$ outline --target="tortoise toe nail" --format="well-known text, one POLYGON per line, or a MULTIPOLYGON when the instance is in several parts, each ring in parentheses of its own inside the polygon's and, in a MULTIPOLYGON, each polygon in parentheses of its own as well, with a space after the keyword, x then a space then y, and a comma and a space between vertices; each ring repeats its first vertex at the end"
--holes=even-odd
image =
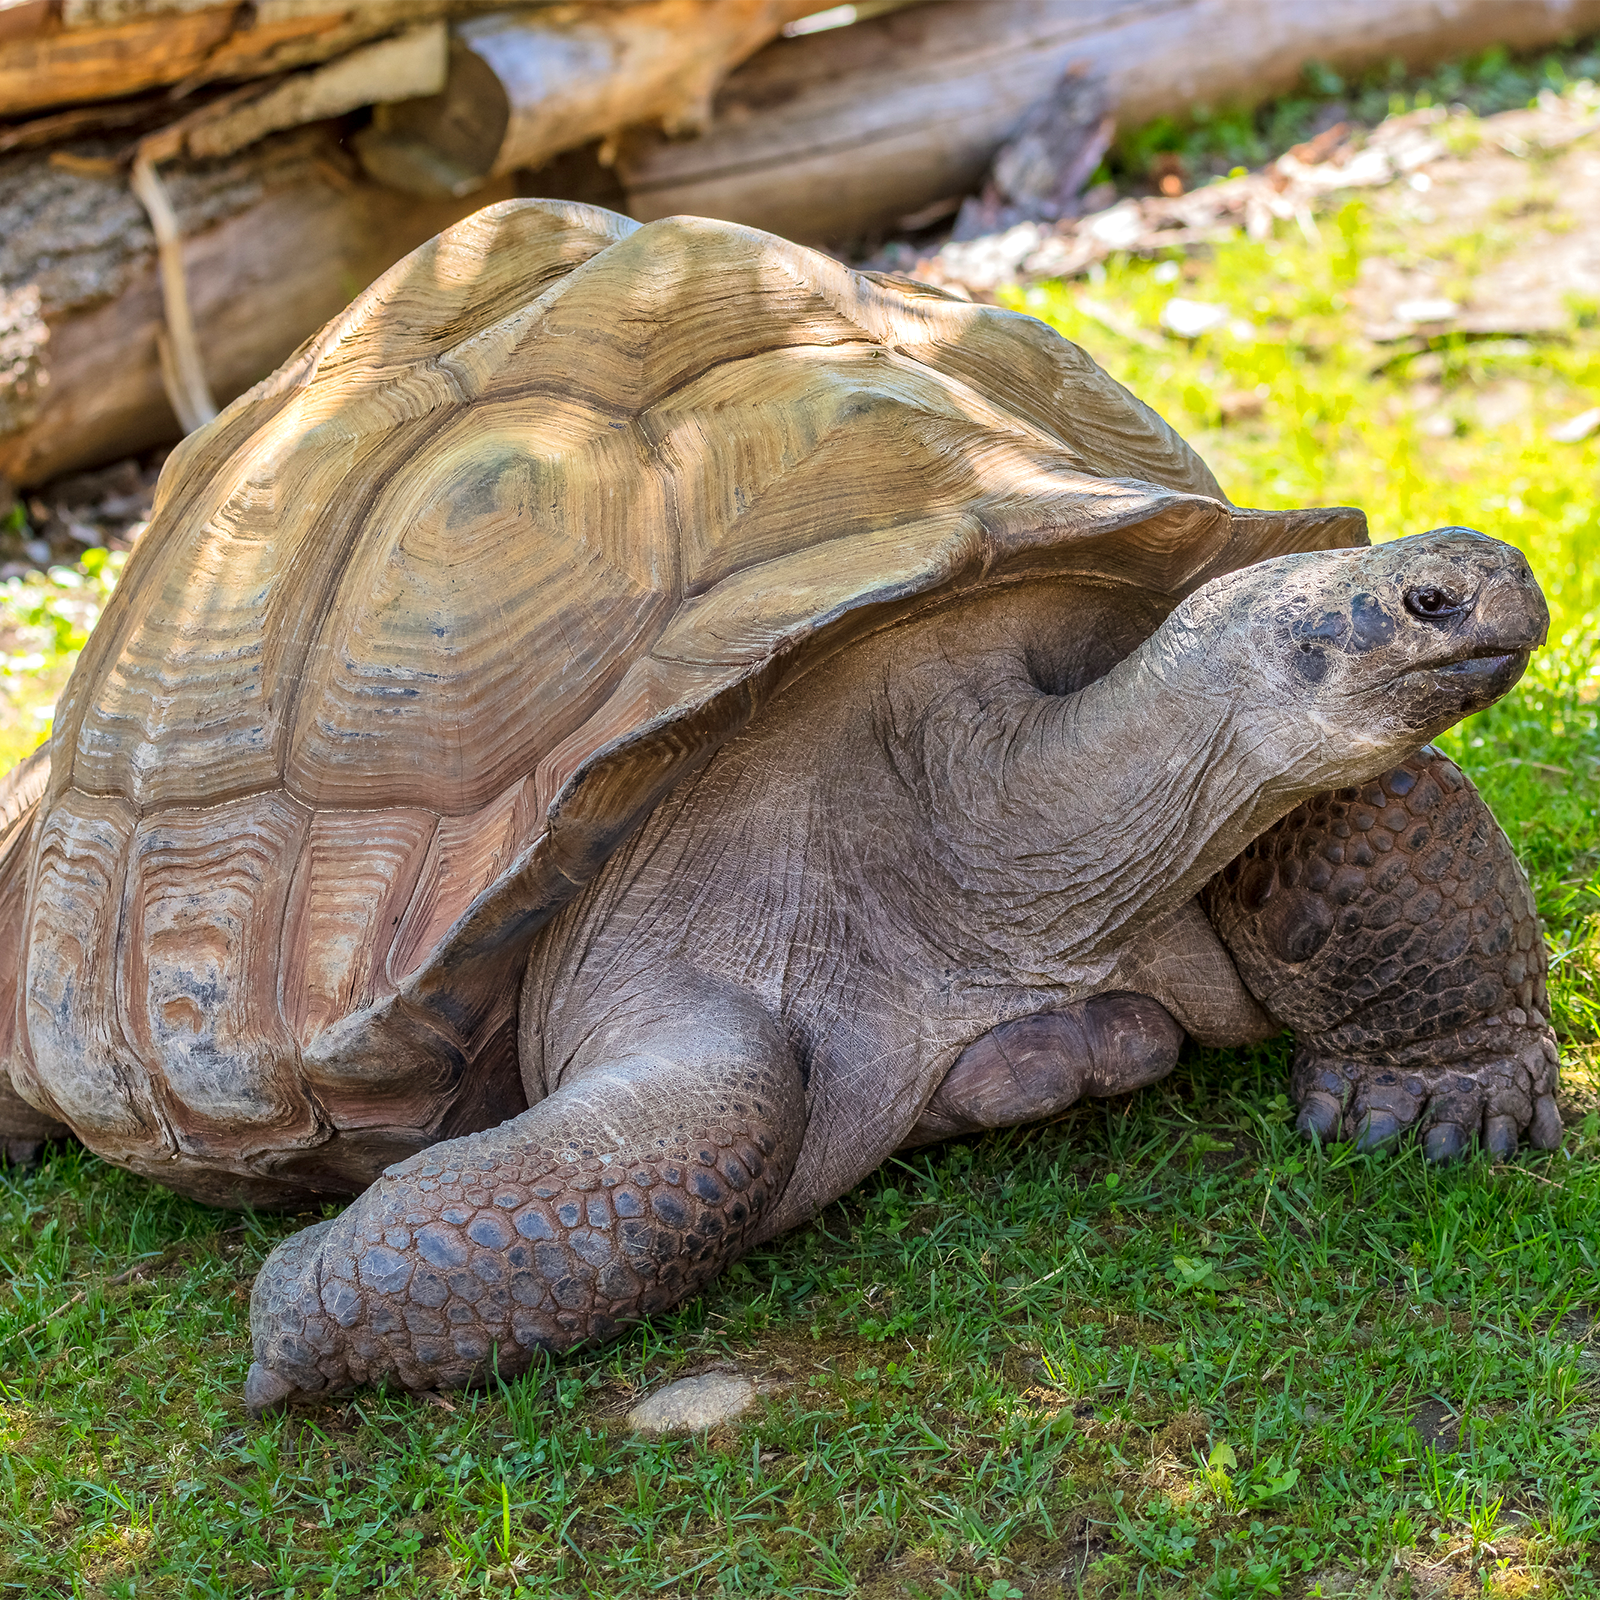
POLYGON ((1539 1098, 1536 1103, 1529 1133, 1529 1143, 1535 1148, 1549 1150, 1560 1148, 1564 1131, 1554 1097, 1547 1095, 1539 1098))
POLYGON ((258 1417, 277 1409, 298 1392, 296 1385, 281 1374, 258 1363, 251 1363, 244 1389, 245 1403, 252 1416, 258 1417))
POLYGON ((1453 1161, 1460 1157, 1466 1147, 1467 1135, 1456 1123, 1441 1122, 1430 1128, 1424 1137, 1423 1146, 1424 1155, 1429 1161, 1440 1163, 1453 1161))
POLYGON ((1342 1115, 1340 1105, 1331 1095, 1314 1089, 1306 1095, 1299 1112, 1296 1126, 1302 1134, 1324 1144, 1334 1143, 1338 1135, 1342 1115))
POLYGON ((1506 1114, 1488 1117, 1485 1132, 1485 1143, 1491 1154, 1497 1159, 1504 1159, 1514 1154, 1518 1143, 1518 1130, 1516 1120, 1506 1114))
POLYGON ((1386 1148, 1398 1140, 1401 1130, 1400 1121, 1392 1112, 1380 1109, 1374 1109, 1366 1114, 1360 1124, 1355 1141, 1356 1149, 1363 1151, 1372 1151, 1386 1148))

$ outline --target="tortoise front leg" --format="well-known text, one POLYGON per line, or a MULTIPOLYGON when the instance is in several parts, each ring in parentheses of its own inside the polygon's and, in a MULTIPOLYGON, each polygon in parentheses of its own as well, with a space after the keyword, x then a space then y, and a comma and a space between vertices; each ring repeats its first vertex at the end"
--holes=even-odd
POLYGON ((1252 993, 1298 1036, 1292 1079, 1301 1130, 1324 1141, 1351 1137, 1364 1149, 1387 1144, 1414 1126, 1431 1159, 1451 1160, 1476 1137, 1498 1158, 1513 1153, 1522 1134, 1539 1149, 1559 1146, 1562 1127, 1554 1100, 1559 1060, 1546 995, 1547 958, 1530 887, 1501 828, 1465 775, 1439 751, 1428 747, 1367 785, 1316 795, 1268 831, 1207 886, 1202 902, 1252 993))
POLYGON ((250 1314, 255 1356, 245 1394, 253 1412, 388 1379, 414 1390, 456 1386, 523 1371, 540 1351, 560 1351, 611 1336, 628 1322, 676 1307, 740 1255, 789 1178, 805 1126, 803 1082, 792 1050, 764 1010, 745 992, 688 974, 681 983, 663 982, 630 1031, 595 1029, 585 1059, 573 1060, 556 1092, 498 1128, 441 1143, 391 1168, 338 1218, 308 1228, 277 1247, 257 1275, 250 1314))

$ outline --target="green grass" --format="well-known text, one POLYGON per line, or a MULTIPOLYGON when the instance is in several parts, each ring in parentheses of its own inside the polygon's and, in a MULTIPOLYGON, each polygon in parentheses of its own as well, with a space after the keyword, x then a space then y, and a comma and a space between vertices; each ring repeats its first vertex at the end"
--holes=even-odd
MULTIPOLYGON (((1079 339, 1194 440, 1241 504, 1362 504, 1382 537, 1463 521, 1520 545, 1552 602, 1552 640, 1518 691, 1445 741, 1488 794, 1531 872, 1551 937, 1571 1122, 1562 1152, 1433 1171, 1413 1151, 1386 1158, 1310 1150, 1292 1132, 1283 1043, 1244 1053, 1191 1051, 1170 1080, 1133 1098, 1081 1106, 1050 1126, 957 1143, 887 1167, 843 1202, 736 1268, 677 1316, 505 1386, 447 1403, 369 1393, 310 1416, 252 1423, 241 1408, 249 1281, 267 1249, 306 1218, 235 1217, 196 1206, 68 1148, 0 1187, 0 1593, 122 1596, 593 1595, 1133 1596, 1600 1595, 1600 1085, 1600 729, 1598 442, 1552 444, 1547 425, 1600 399, 1600 333, 1578 312, 1566 338, 1395 353, 1366 343, 1346 301, 1364 253, 1414 247, 1358 207, 1323 220, 1322 239, 1224 246, 1179 285, 1154 262, 1116 263, 1098 284, 1036 288, 1017 302, 1079 339), (660 1380, 719 1361, 766 1376, 762 1408, 735 1428, 690 1441, 643 1441, 621 1424, 630 1400, 660 1380), (1242 326, 1186 346, 1154 336, 1160 303, 1176 289, 1233 307, 1242 326), (1477 401, 1510 381, 1528 385, 1527 411, 1491 427, 1477 401), (1107 306, 1139 339, 1113 333, 1091 313, 1107 306)), ((1469 265, 1497 242, 1433 241, 1469 265)), ((35 612, 55 589, 22 586, 35 612)))
MULTIPOLYGON (((49 734, 55 702, 64 687, 73 663, 111 593, 127 554, 92 548, 75 567, 59 566, 0 581, 0 772, 9 768, 29 753, 49 734)), ((19 526, 25 521, 19 505, 8 520, 19 526)))
POLYGON ((1081 1107, 1053 1127, 953 1146, 889 1168, 814 1224, 739 1266, 695 1306, 615 1347, 443 1409, 372 1393, 307 1419, 252 1424, 239 1412, 243 1303, 252 1265, 293 1220, 238 1224, 67 1152, 5 1191, 0 1221, 14 1278, 0 1488, 3 1580, 26 1592, 188 1595, 505 1593, 514 1575, 531 1594, 906 1594, 1303 1593, 1363 1564, 1365 1594, 1385 1565, 1452 1552, 1464 1569, 1477 1524, 1480 1568, 1575 1592, 1600 1533, 1594 1353, 1585 1340, 1600 1244, 1600 1186, 1581 1177, 1600 1150, 1600 1117, 1589 1116, 1557 1174, 1310 1153, 1291 1130, 1280 1050, 1198 1056, 1173 1081, 1135 1101, 1081 1107), (756 1365, 780 1384, 757 1421, 689 1443, 643 1441, 618 1416, 640 1385, 711 1358, 756 1365), (81 1284, 89 1293, 42 1330, 18 1337, 81 1284), (114 1288, 106 1277, 143 1260, 151 1275, 114 1288))
POLYGON ((1197 107, 1187 116, 1165 116, 1121 133, 1097 177, 1137 182, 1147 176, 1158 156, 1175 153, 1194 176, 1224 174, 1240 164, 1259 165, 1339 119, 1370 127, 1389 116, 1434 106, 1449 107, 1479 117, 1532 104, 1541 92, 1566 93, 1579 84, 1600 78, 1600 39, 1591 38, 1565 49, 1518 57, 1498 45, 1420 76, 1409 76, 1398 58, 1348 77, 1323 64, 1309 64, 1297 91, 1251 109, 1197 107))

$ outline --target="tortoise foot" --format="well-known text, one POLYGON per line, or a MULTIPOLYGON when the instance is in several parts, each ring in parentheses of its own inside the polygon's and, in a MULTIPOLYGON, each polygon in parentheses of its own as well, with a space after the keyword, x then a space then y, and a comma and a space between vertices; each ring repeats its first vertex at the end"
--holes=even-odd
POLYGON ((1349 1140, 1362 1150, 1390 1149, 1414 1134, 1428 1160, 1445 1164, 1467 1156, 1476 1142, 1496 1160, 1509 1159, 1523 1141, 1535 1149, 1555 1149, 1561 1143, 1562 1127, 1554 1097, 1557 1072, 1557 1050, 1548 1029, 1508 1025, 1497 1031, 1480 1027, 1476 1032, 1498 1031, 1497 1049, 1439 1067, 1320 1060, 1304 1051, 1296 1063, 1292 1087, 1300 1108, 1299 1131, 1323 1144, 1349 1140))
POLYGON ((14 1089, 6 1067, 0 1063, 0 1162, 18 1169, 31 1169, 39 1163, 47 1145, 70 1139, 73 1135, 68 1127, 23 1100, 14 1089))
POLYGON ((297 1401, 316 1398, 299 1389, 293 1380, 258 1363, 251 1363, 244 1389, 245 1403, 251 1415, 258 1418, 281 1409, 297 1401))
POLYGON ((1324 1143, 1351 1141, 1364 1151, 1390 1148, 1415 1135, 1430 1161, 1456 1161, 1477 1144, 1499 1160, 1513 1155, 1521 1140, 1543 1150, 1558 1147, 1562 1130, 1554 1099, 1559 1057, 1548 1019, 1547 959, 1531 889, 1505 836, 1466 775, 1438 750, 1427 747, 1369 783, 1314 796, 1274 826, 1206 887, 1205 906, 1252 994, 1299 1038, 1292 1083, 1302 1132, 1324 1143))
POLYGON ((277 1245, 259 1271, 252 1295, 250 1320, 255 1357, 246 1380, 244 1399, 252 1415, 259 1416, 292 1403, 318 1399, 352 1386, 338 1337, 340 1330, 324 1302, 328 1290, 337 1297, 337 1283, 326 1283, 325 1247, 334 1240, 340 1219, 310 1226, 277 1245))

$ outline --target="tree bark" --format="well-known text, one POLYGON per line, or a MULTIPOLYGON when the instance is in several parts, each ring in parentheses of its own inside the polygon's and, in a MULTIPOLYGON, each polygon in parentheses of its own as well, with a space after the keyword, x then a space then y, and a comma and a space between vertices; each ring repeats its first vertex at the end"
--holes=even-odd
POLYGON ((332 59, 359 44, 442 16, 482 9, 470 0, 330 0, 322 7, 281 0, 260 0, 254 5, 227 3, 176 12, 139 4, 93 7, 68 5, 64 16, 49 4, 30 4, 0 12, 0 120, 30 115, 61 106, 122 97, 161 87, 249 79, 332 59))
POLYGON ((468 194, 492 176, 542 164, 557 153, 637 124, 658 123, 671 134, 701 130, 708 125, 712 94, 728 72, 778 33, 785 23, 817 9, 820 0, 645 0, 625 8, 503 13, 458 24, 447 85, 441 95, 378 108, 373 125, 354 141, 370 174, 407 193, 468 194))
POLYGON ((893 225, 897 217, 971 190, 1026 112, 1074 68, 1102 78, 1122 127, 1193 107, 1251 103, 1293 87, 1311 59, 1350 69, 1399 57, 1415 68, 1498 43, 1525 49, 1600 26, 1599 0, 1220 0, 938 0, 841 29, 774 43, 729 77, 716 99, 712 132, 689 142, 646 135, 628 140, 617 164, 629 211, 642 220, 683 212, 752 224, 804 240, 850 238, 893 225))
MULTIPOLYGON (((42 157, 15 158, 0 174, 0 282, 34 285, 44 293, 16 310, 14 380, 0 359, 0 427, 0 476, 22 487, 172 440, 181 432, 164 390, 156 350, 163 313, 153 238, 122 176, 95 177, 58 171, 42 157)), ((515 194, 509 179, 480 190, 469 200, 424 200, 398 195, 348 173, 333 127, 320 126, 266 140, 228 163, 174 163, 167 170, 184 228, 184 261, 202 361, 212 390, 225 403, 269 373, 312 332, 397 259, 479 206, 515 194)))

